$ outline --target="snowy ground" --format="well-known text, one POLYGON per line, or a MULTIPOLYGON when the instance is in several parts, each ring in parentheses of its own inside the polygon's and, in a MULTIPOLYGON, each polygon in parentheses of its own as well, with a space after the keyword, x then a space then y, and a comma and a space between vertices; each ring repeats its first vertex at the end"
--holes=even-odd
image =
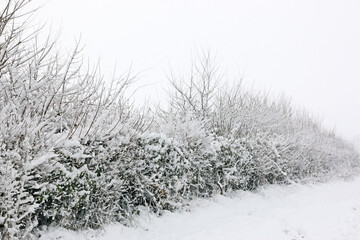
POLYGON ((137 239, 146 240, 150 239, 157 240, 210 240, 215 239, 272 240, 360 240, 360 176, 352 180, 310 185, 272 186, 261 190, 256 193, 242 192, 237 193, 232 197, 217 196, 211 200, 199 200, 190 212, 174 213, 166 213, 163 217, 143 216, 138 218, 138 228, 129 228, 118 225, 107 226, 102 232, 86 231, 79 233, 58 229, 51 229, 44 234, 41 239, 82 240, 88 239, 95 240, 133 240, 137 239))

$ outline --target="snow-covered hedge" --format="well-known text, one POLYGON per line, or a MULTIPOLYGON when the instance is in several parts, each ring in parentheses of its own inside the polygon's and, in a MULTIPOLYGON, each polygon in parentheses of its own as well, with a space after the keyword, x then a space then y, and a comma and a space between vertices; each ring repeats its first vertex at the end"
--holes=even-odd
POLYGON ((296 181, 321 181, 333 177, 347 177, 359 172, 359 155, 343 141, 321 127, 319 123, 308 115, 293 110, 290 103, 284 99, 271 100, 264 94, 247 91, 240 84, 228 89, 223 87, 210 58, 206 55, 194 69, 188 81, 179 82, 174 78, 170 79, 174 87, 168 108, 150 113, 133 107, 125 96, 125 91, 134 79, 128 72, 109 86, 104 83, 98 73, 84 68, 78 60, 78 45, 69 57, 60 57, 54 50, 55 43, 48 40, 40 44, 32 33, 27 35, 24 25, 19 24, 17 16, 29 1, 9 0, 1 6, 3 10, 0 16, 0 239, 25 239, 36 238, 36 228, 52 225, 73 229, 86 228, 98 228, 109 222, 131 224, 133 216, 144 210, 160 214, 164 210, 171 211, 185 207, 190 200, 199 197, 209 197, 215 194, 225 194, 234 190, 253 190, 265 184, 286 184, 296 181))

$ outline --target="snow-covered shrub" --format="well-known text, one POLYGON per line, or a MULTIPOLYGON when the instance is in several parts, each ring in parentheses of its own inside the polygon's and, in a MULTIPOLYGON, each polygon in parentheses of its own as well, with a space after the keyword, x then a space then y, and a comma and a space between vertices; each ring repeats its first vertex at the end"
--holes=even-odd
POLYGON ((15 159, 19 161, 21 157, 15 152, 12 151, 3 152, 0 156, 0 233, 3 239, 21 239, 31 237, 33 228, 37 225, 36 216, 33 215, 37 207, 34 196, 31 194, 38 190, 38 186, 34 185, 28 170, 26 167, 16 165, 15 159))
POLYGON ((78 144, 72 146, 68 145, 66 149, 63 147, 54 149, 54 153, 56 156, 53 160, 53 169, 43 176, 43 181, 48 184, 47 188, 41 193, 39 201, 40 207, 38 211, 40 225, 46 225, 53 222, 62 227, 77 229, 81 226, 83 221, 95 224, 93 219, 88 215, 93 211, 87 211, 90 207, 92 199, 90 199, 91 193, 97 186, 95 176, 98 165, 93 161, 93 157, 84 153, 86 147, 78 144))
POLYGON ((209 180, 211 177, 210 158, 215 156, 215 151, 210 153, 208 144, 212 144, 208 136, 204 135, 200 122, 195 122, 185 122, 180 126, 169 128, 166 123, 162 122, 162 132, 157 134, 151 133, 139 135, 127 142, 112 146, 112 150, 108 151, 109 162, 105 165, 110 169, 104 173, 113 177, 117 181, 109 182, 107 193, 110 195, 106 198, 116 198, 122 208, 121 212, 125 210, 126 214, 131 215, 139 211, 139 206, 145 206, 156 212, 166 209, 171 210, 179 208, 185 201, 197 196, 209 196, 209 188, 213 187, 209 180))
POLYGON ((60 225, 78 227, 74 219, 79 221, 79 226, 98 226, 100 225, 83 210, 94 202, 89 196, 94 188, 96 169, 89 169, 95 165, 92 161, 92 156, 86 156, 86 142, 108 141, 118 134, 132 135, 140 130, 146 122, 138 111, 131 108, 124 96, 124 92, 134 79, 129 72, 118 79, 114 79, 110 86, 105 85, 97 71, 83 68, 79 56, 80 51, 78 43, 74 51, 64 58, 55 49, 55 43, 48 39, 42 42, 36 33, 26 31, 27 24, 21 22, 27 14, 23 12, 29 2, 24 0, 9 0, 0 3, 1 10, 0 17, 0 180, 0 207, 1 211, 0 224, 1 238, 21 239, 26 238, 38 224, 47 225, 49 221, 60 225), (75 146, 70 145, 75 142, 75 146))
POLYGON ((226 182, 227 171, 245 176, 246 188, 243 184, 241 188, 252 189, 266 183, 287 183, 292 181, 321 180, 334 176, 347 176, 359 171, 359 155, 349 146, 333 134, 322 127, 321 123, 304 111, 294 110, 289 100, 283 97, 276 99, 272 99, 266 94, 245 88, 241 83, 237 83, 229 88, 221 85, 221 79, 217 69, 211 61, 209 53, 199 57, 192 68, 191 74, 188 81, 184 80, 180 81, 172 74, 170 80, 174 90, 170 94, 169 113, 181 115, 192 115, 193 119, 204 122, 205 131, 214 135, 216 139, 221 139, 220 143, 221 149, 218 160, 213 163, 213 167, 218 169, 216 178, 219 182, 219 186, 226 182), (246 159, 246 164, 241 167, 240 161, 231 159, 235 158, 246 159))

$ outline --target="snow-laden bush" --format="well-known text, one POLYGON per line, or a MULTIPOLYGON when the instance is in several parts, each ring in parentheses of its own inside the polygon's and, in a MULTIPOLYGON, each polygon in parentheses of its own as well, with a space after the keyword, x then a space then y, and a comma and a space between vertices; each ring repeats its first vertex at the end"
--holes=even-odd
MULTIPOLYGON (((124 96, 124 91, 134 79, 130 73, 112 81, 110 86, 105 85, 97 71, 84 68, 79 57, 80 50, 78 43, 74 51, 66 57, 62 57, 55 49, 55 43, 48 39, 41 42, 37 32, 27 32, 27 23, 20 22, 31 13, 22 12, 30 2, 23 0, 9 0, 0 3, 1 8, 0 17, 0 182, 0 231, 2 238, 19 239, 30 237, 33 228, 48 221, 69 226, 67 219, 87 217, 83 210, 88 202, 87 194, 93 187, 93 170, 85 171, 90 165, 86 154, 81 152, 89 142, 110 140, 119 133, 132 135, 141 129, 146 121, 137 110, 131 108, 124 96), (77 143, 73 147, 72 142, 77 143)), ((89 218, 89 227, 95 221, 89 218)))
MULTIPOLYGON (((312 179, 323 180, 333 176, 342 176, 351 175, 359 170, 359 156, 353 148, 333 134, 322 127, 321 123, 304 111, 298 111, 292 107, 290 101, 283 97, 276 99, 271 99, 268 94, 254 91, 245 87, 239 82, 230 87, 223 86, 218 69, 212 60, 209 51, 197 59, 192 67, 188 81, 182 77, 180 82, 174 75, 170 75, 170 81, 174 89, 170 94, 170 105, 165 114, 191 115, 196 120, 203 121, 205 130, 219 139, 221 148, 227 153, 216 164, 220 166, 229 160, 238 149, 242 149, 240 155, 247 156, 248 162, 246 174, 250 179, 246 188, 251 189, 265 183, 283 183, 295 181, 303 181, 312 179)), ((224 169, 230 169, 226 167, 221 170, 225 175, 224 169)), ((240 171, 244 173, 241 167, 236 173, 240 171)))

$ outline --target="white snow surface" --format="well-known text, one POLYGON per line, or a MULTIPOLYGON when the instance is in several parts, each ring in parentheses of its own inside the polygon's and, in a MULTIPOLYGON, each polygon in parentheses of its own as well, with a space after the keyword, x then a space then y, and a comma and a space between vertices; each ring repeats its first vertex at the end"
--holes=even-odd
POLYGON ((66 240, 121 240, 149 239, 158 240, 213 240, 218 239, 269 240, 360 240, 360 176, 350 180, 334 181, 328 183, 308 184, 304 185, 296 184, 285 186, 268 186, 255 192, 236 192, 229 197, 219 196, 206 200, 202 199, 193 202, 191 210, 175 213, 166 212, 161 218, 147 214, 136 218, 136 227, 125 227, 119 224, 109 225, 99 231, 85 231, 77 232, 56 228, 49 229, 42 234, 41 240, 53 240, 57 239, 66 240))

